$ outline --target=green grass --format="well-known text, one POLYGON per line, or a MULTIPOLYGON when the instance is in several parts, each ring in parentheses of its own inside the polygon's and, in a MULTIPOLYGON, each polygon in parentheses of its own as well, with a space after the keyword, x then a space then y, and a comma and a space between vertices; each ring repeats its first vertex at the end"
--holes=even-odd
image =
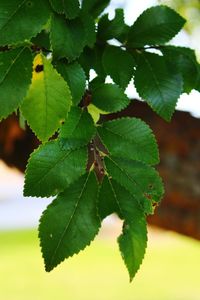
POLYGON ((142 266, 133 283, 129 284, 127 273, 120 257, 117 246, 112 239, 99 238, 88 248, 83 252, 62 264, 51 273, 45 273, 38 243, 36 231, 25 231, 21 232, 14 232, 0 233, 0 300, 119 300, 200 300, 200 243, 177 235, 164 233, 164 239, 159 232, 158 237, 154 234, 149 243, 146 257, 142 266))

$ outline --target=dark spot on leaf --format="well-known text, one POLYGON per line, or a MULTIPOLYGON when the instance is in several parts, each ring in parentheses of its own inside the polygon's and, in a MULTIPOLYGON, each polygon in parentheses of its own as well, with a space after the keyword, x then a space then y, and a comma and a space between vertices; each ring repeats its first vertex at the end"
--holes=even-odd
POLYGON ((42 72, 44 70, 44 66, 42 65, 38 65, 35 67, 35 71, 38 73, 42 72))
POLYGON ((29 1, 25 4, 29 7, 32 7, 33 3, 32 1, 29 1))

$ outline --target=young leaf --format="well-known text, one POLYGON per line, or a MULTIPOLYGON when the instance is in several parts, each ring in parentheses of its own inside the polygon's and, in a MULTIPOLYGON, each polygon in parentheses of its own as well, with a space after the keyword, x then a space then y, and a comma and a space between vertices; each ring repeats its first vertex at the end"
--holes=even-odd
POLYGON ((181 29, 185 23, 185 19, 183 19, 180 15, 170 8, 164 5, 152 7, 143 12, 132 26, 129 31, 127 43, 128 47, 132 47, 136 48, 143 47, 146 45, 156 45, 163 44, 171 40, 181 29))
POLYGON ((53 50, 53 54, 55 58, 62 58, 66 57, 69 61, 71 61, 79 57, 84 48, 86 39, 86 35, 83 22, 82 22, 80 18, 77 18, 73 20, 66 20, 64 16, 55 14, 52 16, 51 23, 51 35, 50 33, 51 42, 53 50))
POLYGON ((98 185, 94 174, 93 173, 83 176, 70 186, 51 203, 43 214, 40 221, 39 232, 43 256, 44 258, 46 271, 50 271, 65 259, 79 252, 89 245, 96 235, 100 227, 100 221, 97 215, 96 205, 98 189, 98 185))
POLYGON ((1 0, 0 7, 0 45, 4 45, 15 44, 19 42, 24 42, 25 39, 29 39, 36 35, 37 33, 41 31, 43 27, 47 22, 50 16, 50 9, 48 0, 8 0, 10 1, 5 0, 1 0))
POLYGON ((83 0, 82 3, 82 9, 84 13, 86 12, 90 14, 95 18, 99 16, 108 5, 110 2, 110 0, 83 0))
POLYGON ((18 108, 20 104, 25 96, 31 83, 32 69, 32 56, 30 50, 27 48, 22 47, 16 49, 0 53, 0 120, 7 117, 11 113, 18 108))
POLYGON ((128 52, 123 50, 118 47, 110 46, 108 46, 105 51, 103 55, 103 64, 106 74, 110 75, 114 82, 122 88, 125 89, 129 83, 133 75, 134 67, 135 64, 133 58, 128 52))
POLYGON ((98 126, 98 133, 103 143, 111 154, 111 155, 128 159, 141 161, 151 165, 159 163, 159 157, 157 144, 154 136, 151 129, 146 123, 139 119, 135 118, 122 118, 103 123, 102 126, 98 126))
POLYGON ((168 46, 164 46, 161 50, 167 63, 170 67, 171 74, 172 73, 177 73, 177 71, 181 73, 183 77, 184 84, 183 91, 187 93, 190 93, 193 88, 194 90, 198 81, 198 65, 196 57, 194 50, 188 48, 182 47, 168 46))
POLYGON ((79 1, 77 0, 50 0, 50 3, 54 10, 58 13, 65 13, 66 17, 69 19, 73 19, 77 17, 79 15, 80 9, 79 1))
POLYGON ((128 190, 138 202, 143 211, 148 214, 152 214, 154 210, 154 205, 159 202, 163 195, 164 190, 161 179, 155 169, 140 162, 132 161, 120 158, 112 157, 105 157, 105 163, 108 174, 117 182, 128 190))
POLYGON ((78 104, 81 100, 83 95, 84 95, 86 87, 86 76, 83 69, 82 68, 77 62, 69 63, 65 61, 59 60, 61 61, 56 62, 56 66, 55 66, 58 72, 60 73, 67 83, 70 89, 72 97, 72 101, 74 105, 78 105, 78 104))
POLYGON ((71 96, 69 88, 67 84, 61 76, 57 72, 53 67, 50 60, 46 58, 43 55, 39 54, 35 57, 34 64, 34 68, 33 75, 32 84, 25 100, 22 105, 21 109, 23 114, 25 118, 28 122, 31 128, 36 134, 41 141, 46 141, 53 135, 60 125, 62 121, 64 121, 70 108, 71 104, 71 96))
POLYGON ((92 95, 92 103, 100 109, 106 112, 115 112, 120 111, 126 107, 127 107, 130 102, 130 101, 121 88, 116 85, 112 84, 103 84, 93 90, 92 95))
POLYGON ((168 121, 170 120, 175 109, 178 99, 182 92, 183 81, 181 74, 177 73, 178 72, 172 73, 170 72, 167 64, 164 58, 156 54, 147 52, 141 55, 135 72, 135 77, 134 82, 137 90, 141 98, 145 100, 152 108, 155 111, 163 118, 168 121))
POLYGON ((29 160, 26 171, 24 191, 25 196, 47 197, 55 195, 59 192, 63 191, 66 187, 72 183, 85 172, 87 157, 87 150, 85 147, 77 150, 69 150, 61 148, 61 147, 58 141, 51 141, 41 146, 35 151, 34 151, 29 160))
POLYGON ((72 107, 70 113, 69 113, 65 123, 64 124, 61 128, 60 132, 59 137, 61 141, 61 145, 65 148, 77 148, 81 146, 87 145, 95 134, 95 127, 92 118, 88 112, 78 107, 72 107))

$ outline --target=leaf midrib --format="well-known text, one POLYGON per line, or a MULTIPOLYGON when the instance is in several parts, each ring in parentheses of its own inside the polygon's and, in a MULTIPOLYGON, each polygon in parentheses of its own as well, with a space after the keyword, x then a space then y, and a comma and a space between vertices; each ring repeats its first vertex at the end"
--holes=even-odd
POLYGON ((62 233, 57 245, 54 251, 50 261, 50 266, 55 265, 53 264, 52 264, 58 250, 62 242, 64 237, 66 234, 73 219, 75 215, 78 208, 79 204, 81 200, 81 198, 86 187, 90 174, 88 174, 88 175, 82 189, 81 190, 80 194, 75 205, 75 207, 70 218, 69 219, 68 224, 67 222, 65 229, 64 227, 63 233, 62 233))

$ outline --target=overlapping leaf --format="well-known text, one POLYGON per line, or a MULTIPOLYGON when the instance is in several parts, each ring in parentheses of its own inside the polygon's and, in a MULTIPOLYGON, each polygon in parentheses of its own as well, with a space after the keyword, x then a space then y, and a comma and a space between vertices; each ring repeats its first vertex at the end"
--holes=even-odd
POLYGON ((170 73, 179 72, 182 74, 184 83, 183 90, 185 92, 190 93, 192 89, 195 89, 198 81, 199 72, 198 71, 198 65, 194 50, 188 48, 182 47, 168 46, 164 46, 161 50, 167 62, 170 68, 170 73))
POLYGON ((56 58, 61 58, 65 57, 70 61, 71 61, 77 58, 81 53, 82 52, 85 45, 86 38, 86 34, 83 22, 80 18, 78 18, 71 20, 66 20, 64 16, 55 14, 52 16, 51 25, 51 35, 50 33, 52 47, 53 49, 53 53, 56 58))
POLYGON ((154 205, 160 201, 163 195, 163 187, 161 179, 155 169, 140 162, 132 161, 125 159, 113 157, 105 157, 105 163, 108 174, 116 181, 121 185, 127 189, 139 203, 143 211, 149 214, 153 213, 154 209, 154 205))
POLYGON ((175 109, 178 99, 182 92, 183 86, 183 82, 181 74, 176 72, 175 73, 171 73, 168 67, 166 60, 162 57, 156 54, 147 52, 140 55, 138 62, 137 68, 135 72, 135 77, 134 82, 137 90, 141 98, 145 100, 152 108, 155 111, 163 118, 168 121, 170 120, 175 109))
POLYGON ((100 15, 103 11, 108 5, 110 2, 110 0, 83 0, 82 3, 82 9, 84 13, 86 12, 90 14, 95 18, 100 15))
POLYGON ((20 104, 25 96, 31 83, 32 71, 32 56, 30 50, 24 47, 0 53, 0 119, 5 118, 16 109, 17 109, 20 104))
POLYGON ((107 40, 114 39, 112 38, 118 39, 121 41, 126 40, 126 37, 129 30, 129 27, 125 24, 124 19, 124 13, 123 9, 116 9, 115 12, 115 17, 111 20, 109 20, 109 18, 108 14, 103 15, 100 19, 98 25, 98 38, 101 40, 107 40))
POLYGON ((103 55, 103 65, 106 72, 106 74, 110 75, 114 82, 120 86, 121 88, 125 89, 129 83, 133 75, 134 67, 135 64, 133 58, 128 52, 121 49, 118 47, 110 46, 108 47, 107 47, 103 55))
POLYGON ((4 45, 15 44, 18 42, 24 42, 25 39, 29 39, 36 35, 43 27, 47 22, 50 16, 50 9, 48 0, 8 0, 10 1, 5 0, 1 0, 0 7, 0 45, 4 45))
POLYGON ((32 129, 36 134, 41 141, 46 141, 53 135, 60 125, 62 121, 64 121, 70 108, 71 104, 71 96, 69 88, 67 84, 61 76, 57 72, 53 67, 50 60, 39 54, 35 57, 33 75, 32 84, 25 100, 22 105, 21 109, 24 116, 28 123, 32 129))
POLYGON ((98 126, 98 133, 103 143, 111 154, 112 155, 133 160, 143 161, 144 163, 151 164, 155 164, 159 162, 159 157, 158 150, 155 138, 151 130, 147 124, 139 119, 135 118, 122 118, 102 123, 102 126, 98 126))
POLYGON ((77 17, 79 15, 80 9, 79 1, 77 0, 50 0, 50 2, 54 10, 58 13, 64 13, 67 18, 69 19, 73 19, 77 17))
POLYGON ((130 102, 130 101, 121 88, 116 85, 112 84, 103 84, 93 90, 92 95, 92 103, 100 109, 106 112, 116 112, 121 110, 128 106, 130 102))
POLYGON ((55 195, 61 191, 63 191, 68 185, 72 183, 85 172, 87 157, 87 151, 86 147, 75 150, 71 150, 63 149, 60 145, 58 141, 51 141, 39 147, 31 156, 28 163, 26 171, 24 191, 24 196, 48 197, 52 195, 55 195))
POLYGON ((59 136, 60 141, 62 146, 67 149, 72 148, 77 148, 81 146, 87 145, 95 134, 95 129, 94 124, 92 118, 88 112, 80 108, 76 107, 72 107, 70 113, 69 113, 65 123, 64 124, 61 128, 59 136))
POLYGON ((56 64, 56 68, 59 73, 60 73, 67 83, 70 89, 72 97, 72 101, 74 105, 77 105, 80 101, 85 92, 86 84, 86 77, 84 72, 81 66, 76 62, 72 63, 68 63, 65 61, 60 60, 56 64))
POLYGON ((96 204, 98 189, 98 185, 94 174, 93 173, 83 176, 71 185, 51 203, 41 217, 39 229, 39 238, 40 236, 42 250, 45 262, 46 271, 50 271, 66 258, 73 255, 86 247, 93 240, 99 229, 100 225, 100 221, 97 215, 96 204))
POLYGON ((143 211, 139 205, 136 198, 115 180, 111 178, 105 177, 100 190, 99 194, 98 207, 101 218, 103 218, 112 213, 116 211, 120 218, 124 220, 123 231, 121 235, 118 239, 119 244, 121 253, 130 275, 130 280, 132 280, 139 268, 142 262, 147 244, 147 233, 145 215, 143 211))
POLYGON ((166 6, 160 5, 162 6, 158 6, 152 7, 143 12, 132 26, 129 32, 128 37, 127 46, 137 48, 147 45, 158 45, 163 44, 167 42, 173 38, 181 29, 186 21, 180 15, 170 8, 166 6))

